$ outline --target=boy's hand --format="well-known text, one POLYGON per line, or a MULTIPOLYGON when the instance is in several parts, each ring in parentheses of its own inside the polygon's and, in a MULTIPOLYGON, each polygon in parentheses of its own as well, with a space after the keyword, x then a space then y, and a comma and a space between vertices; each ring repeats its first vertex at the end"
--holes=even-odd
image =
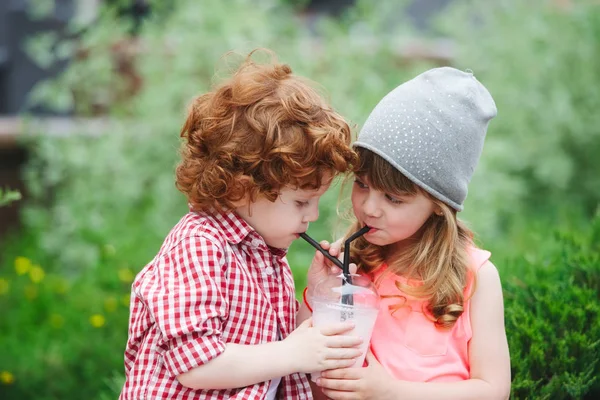
POLYGON ((319 328, 312 326, 312 319, 307 319, 283 341, 286 349, 284 356, 289 358, 296 372, 311 373, 332 369, 346 368, 352 366, 361 353, 358 347, 364 339, 354 336, 341 335, 353 329, 355 325, 347 322, 334 324, 319 328))

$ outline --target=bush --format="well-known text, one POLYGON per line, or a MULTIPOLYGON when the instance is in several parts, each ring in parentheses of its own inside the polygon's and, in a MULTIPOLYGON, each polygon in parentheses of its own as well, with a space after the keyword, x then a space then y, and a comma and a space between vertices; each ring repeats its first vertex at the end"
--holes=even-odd
POLYGON ((553 233, 551 229, 538 230, 535 234, 545 238, 543 247, 533 247, 524 257, 511 257, 501 264, 505 297, 506 325, 510 348, 513 379, 512 394, 514 399, 596 399, 600 393, 600 264, 600 213, 598 213, 592 224, 582 231, 561 231, 553 233))
POLYGON ((102 260, 95 268, 74 278, 58 270, 44 252, 35 246, 38 239, 24 235, 19 238, 19 243, 9 243, 2 255, 4 261, 0 275, 0 340, 2 352, 0 359, 0 390, 3 399, 39 399, 98 398, 104 392, 109 394, 109 398, 116 398, 114 389, 110 386, 115 376, 122 381, 123 350, 127 337, 127 327, 130 286, 135 272, 120 264, 115 266, 114 249, 106 248, 103 253, 102 260))

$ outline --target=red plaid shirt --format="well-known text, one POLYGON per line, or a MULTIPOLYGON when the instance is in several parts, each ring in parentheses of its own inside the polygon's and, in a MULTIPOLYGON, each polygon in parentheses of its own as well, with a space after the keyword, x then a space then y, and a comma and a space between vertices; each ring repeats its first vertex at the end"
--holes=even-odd
MULTIPOLYGON (((157 256, 137 276, 132 287, 129 333, 125 354, 126 380, 120 396, 121 400, 132 399, 265 399, 270 381, 264 382, 242 388, 223 390, 194 390, 186 388, 177 381, 176 376, 206 363, 223 352, 227 343, 254 345, 278 340, 278 329, 284 339, 295 329, 297 306, 293 277, 283 251, 270 249, 263 240, 243 219, 232 213, 217 215, 189 213, 170 231, 157 256)), ((277 397, 281 399, 312 399, 309 384, 305 374, 296 373, 282 378, 277 397)))

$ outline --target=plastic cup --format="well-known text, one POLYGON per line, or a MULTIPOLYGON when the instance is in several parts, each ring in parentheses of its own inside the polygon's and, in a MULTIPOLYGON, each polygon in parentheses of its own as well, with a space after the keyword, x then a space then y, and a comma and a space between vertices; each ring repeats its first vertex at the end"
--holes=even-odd
MULTIPOLYGON (((331 277, 317 285, 311 297, 313 312, 313 324, 316 328, 342 322, 352 321, 356 327, 344 334, 361 337, 363 341, 360 347, 361 355, 352 367, 362 367, 364 362, 379 309, 379 300, 376 290, 367 278, 356 274, 352 274, 352 283, 342 284, 343 273, 336 277, 331 277), (352 295, 353 304, 343 304, 342 295, 352 295)), ((315 381, 321 373, 313 373, 310 378, 315 381)))

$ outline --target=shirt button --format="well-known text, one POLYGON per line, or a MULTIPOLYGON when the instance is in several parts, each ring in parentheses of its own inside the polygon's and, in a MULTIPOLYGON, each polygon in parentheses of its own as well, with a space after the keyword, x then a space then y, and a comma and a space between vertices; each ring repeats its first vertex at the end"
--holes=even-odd
POLYGON ((265 273, 268 275, 272 275, 274 273, 274 269, 270 266, 265 268, 265 273))

